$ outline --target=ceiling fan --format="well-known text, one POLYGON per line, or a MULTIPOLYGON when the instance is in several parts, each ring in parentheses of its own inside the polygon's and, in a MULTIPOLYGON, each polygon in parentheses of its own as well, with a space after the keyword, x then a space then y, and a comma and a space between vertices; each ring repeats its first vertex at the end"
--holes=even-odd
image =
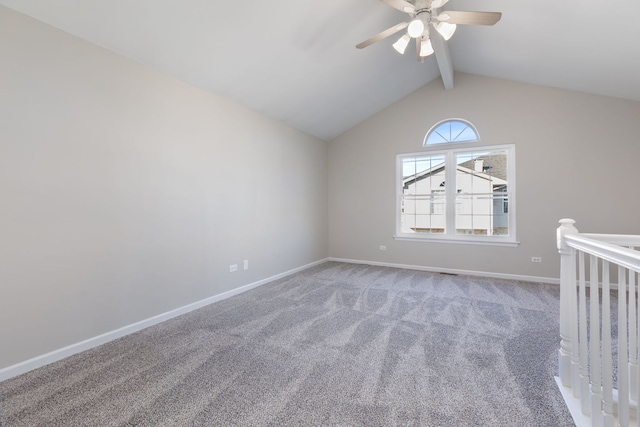
POLYGON ((403 0, 381 0, 386 4, 409 15, 409 21, 399 23, 356 45, 357 49, 362 49, 407 28, 407 32, 400 37, 392 46, 400 53, 404 53, 412 38, 415 39, 417 60, 423 63, 426 57, 435 52, 439 67, 445 83, 445 87, 449 88, 445 78, 445 74, 451 74, 451 88, 453 71, 447 46, 444 42, 452 37, 458 25, 494 25, 501 19, 502 13, 498 12, 452 11, 439 11, 450 0, 410 0, 411 2, 403 0))

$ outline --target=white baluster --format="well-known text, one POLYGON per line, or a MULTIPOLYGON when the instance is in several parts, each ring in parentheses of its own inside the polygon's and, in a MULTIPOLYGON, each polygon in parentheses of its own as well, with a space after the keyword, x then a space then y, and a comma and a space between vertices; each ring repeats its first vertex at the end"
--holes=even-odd
POLYGON ((613 402, 613 369, 612 348, 611 327, 610 292, 609 265, 609 261, 602 261, 602 385, 603 383, 602 392, 603 425, 607 427, 614 427, 613 402))
MULTIPOLYGON (((578 314, 578 288, 574 288, 573 292, 567 292, 570 300, 571 338, 571 387, 574 398, 580 398, 581 394, 580 361, 579 323, 580 320, 578 314)), ((573 248, 570 248, 571 254, 571 265, 573 266, 570 271, 570 275, 569 279, 570 283, 577 283, 576 278, 576 255, 577 251, 573 248)))
MULTIPOLYGON (((637 300, 633 303, 637 306, 636 312, 638 315, 638 319, 639 323, 637 328, 636 353, 640 353, 640 348, 637 346, 640 346, 640 281, 638 281, 638 274, 630 270, 629 273, 629 282, 632 283, 634 288, 638 285, 637 300)), ((636 401, 637 410, 636 417, 639 425, 640 423, 640 370, 636 365, 636 372, 632 381, 635 385, 635 389, 639 391, 639 395, 636 401)))
POLYGON ((590 415, 591 411, 590 400, 590 383, 588 357, 588 340, 587 317, 586 288, 586 279, 585 256, 584 252, 580 251, 579 256, 579 319, 580 323, 579 330, 579 342, 580 348, 579 352, 580 380, 580 399, 583 414, 590 415))
POLYGON ((618 421, 620 426, 624 427, 628 427, 629 423, 629 391, 628 354, 627 331, 626 273, 625 268, 619 266, 618 269, 618 361, 618 421))
POLYGON ((557 231, 557 245, 561 258, 561 271, 560 279, 561 283, 560 296, 560 348, 558 357, 559 363, 559 372, 561 383, 567 387, 571 386, 571 363, 572 339, 576 339, 571 334, 571 322, 576 320, 570 318, 574 310, 570 308, 572 303, 572 299, 571 294, 576 292, 575 285, 575 280, 571 284, 571 269, 575 270, 575 262, 572 264, 570 248, 565 243, 563 237, 568 234, 577 234, 578 230, 572 225, 576 222, 571 219, 562 219, 558 222, 561 224, 557 231))
POLYGON ((591 381, 591 414, 593 426, 603 426, 602 400, 601 371, 600 344, 600 334, 599 291, 597 257, 590 255, 590 333, 590 351, 591 369, 590 373, 591 381))
POLYGON ((629 279, 628 283, 629 295, 629 367, 630 389, 630 399, 637 402, 638 398, 638 390, 637 383, 635 379, 638 374, 638 353, 637 324, 638 320, 637 316, 636 295, 635 275, 633 271, 628 271, 629 279))
MULTIPOLYGON (((638 289, 634 292, 635 296, 633 303, 636 308, 636 339, 634 347, 637 356, 640 356, 640 284, 638 281, 638 274, 631 270, 629 270, 629 286, 638 289)), ((630 367, 631 386, 637 393, 635 400, 636 408, 636 420, 640 420, 640 369, 637 363, 634 367, 630 367)))

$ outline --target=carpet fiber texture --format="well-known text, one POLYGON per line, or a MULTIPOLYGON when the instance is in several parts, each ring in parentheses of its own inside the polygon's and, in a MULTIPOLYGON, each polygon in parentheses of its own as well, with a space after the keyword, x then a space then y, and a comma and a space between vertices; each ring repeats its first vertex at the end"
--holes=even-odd
POLYGON ((391 268, 328 262, 6 381, 0 384, 0 426, 528 426, 574 426, 553 379, 557 372, 559 286, 443 274, 391 268))

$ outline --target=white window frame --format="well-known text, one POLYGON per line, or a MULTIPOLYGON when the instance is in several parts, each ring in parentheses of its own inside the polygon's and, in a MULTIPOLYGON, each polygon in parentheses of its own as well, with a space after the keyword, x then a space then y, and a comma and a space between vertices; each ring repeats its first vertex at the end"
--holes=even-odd
POLYGON ((397 154, 396 159, 396 232, 393 238, 397 240, 431 242, 487 245, 506 246, 519 246, 516 236, 516 193, 515 144, 495 145, 486 145, 479 142, 459 142, 426 146, 423 151, 397 154), (508 214, 509 228, 509 234, 505 236, 496 236, 456 234, 455 229, 456 207, 456 155, 468 152, 476 152, 481 150, 494 151, 507 151, 507 180, 509 188, 509 210, 508 214), (403 159, 423 155, 445 155, 445 182, 454 183, 445 185, 446 195, 446 222, 445 233, 439 234, 417 232, 409 233, 401 231, 403 172, 403 159))

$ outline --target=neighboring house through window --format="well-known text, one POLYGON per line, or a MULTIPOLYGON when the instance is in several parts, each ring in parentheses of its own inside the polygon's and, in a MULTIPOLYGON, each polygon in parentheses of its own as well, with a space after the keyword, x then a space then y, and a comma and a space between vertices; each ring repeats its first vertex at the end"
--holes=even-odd
POLYGON ((436 124, 425 136, 423 152, 397 155, 397 206, 396 239, 435 241, 446 241, 464 243, 518 245, 515 236, 515 149, 513 145, 482 145, 478 132, 471 123, 460 119, 451 119, 436 124))

